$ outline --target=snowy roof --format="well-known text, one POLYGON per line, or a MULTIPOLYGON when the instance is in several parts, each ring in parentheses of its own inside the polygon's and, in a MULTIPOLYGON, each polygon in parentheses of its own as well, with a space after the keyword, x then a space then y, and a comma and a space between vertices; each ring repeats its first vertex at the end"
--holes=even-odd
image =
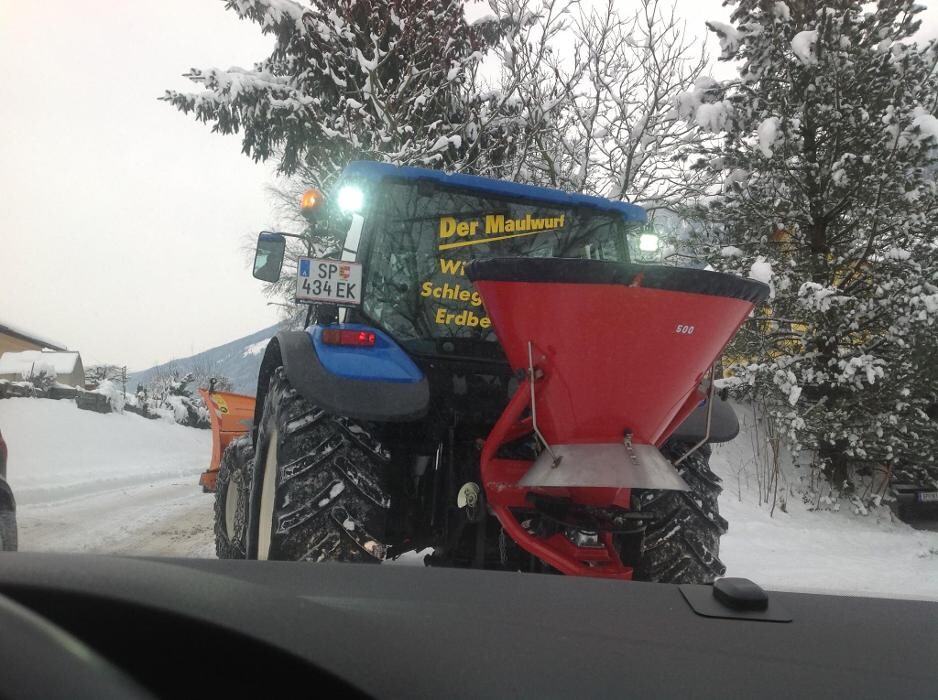
POLYGON ((0 320, 0 334, 10 335, 55 350, 65 350, 66 346, 60 342, 49 339, 22 328, 12 325, 0 320))
POLYGON ((22 351, 20 352, 7 352, 0 355, 0 375, 16 374, 21 376, 25 373, 30 374, 34 366, 38 367, 40 364, 52 366, 56 373, 66 375, 75 371, 76 365, 80 360, 79 352, 33 351, 22 351))

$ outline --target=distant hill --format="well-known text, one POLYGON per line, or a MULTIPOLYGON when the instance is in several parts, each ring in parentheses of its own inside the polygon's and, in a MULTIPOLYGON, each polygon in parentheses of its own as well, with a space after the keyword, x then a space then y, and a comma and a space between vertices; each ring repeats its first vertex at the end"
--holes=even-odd
POLYGON ((128 389, 135 389, 138 384, 146 384, 158 373, 174 365, 183 373, 193 371, 197 368, 204 368, 232 380, 234 392, 255 395, 257 378, 264 350, 268 341, 280 328, 282 324, 277 324, 225 344, 215 347, 185 358, 177 359, 128 375, 128 389))

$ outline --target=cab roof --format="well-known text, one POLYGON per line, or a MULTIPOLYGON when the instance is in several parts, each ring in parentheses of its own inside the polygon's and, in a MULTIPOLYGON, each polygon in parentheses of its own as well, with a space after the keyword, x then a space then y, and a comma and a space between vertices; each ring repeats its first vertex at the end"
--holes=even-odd
POLYGON ((368 161, 352 161, 343 171, 340 182, 348 178, 377 180, 385 178, 431 181, 445 186, 462 188, 498 196, 570 208, 577 207, 586 207, 619 215, 625 221, 643 223, 647 222, 646 211, 638 205, 592 196, 565 192, 560 190, 465 174, 448 174, 435 170, 368 161))

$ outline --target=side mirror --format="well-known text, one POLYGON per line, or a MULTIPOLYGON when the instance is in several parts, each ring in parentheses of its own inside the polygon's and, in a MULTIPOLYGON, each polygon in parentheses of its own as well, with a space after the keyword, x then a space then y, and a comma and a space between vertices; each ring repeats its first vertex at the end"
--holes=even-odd
POLYGON ((253 272, 254 277, 266 282, 275 283, 280 279, 281 270, 285 253, 286 242, 283 234, 272 232, 261 232, 258 237, 255 253, 253 272))

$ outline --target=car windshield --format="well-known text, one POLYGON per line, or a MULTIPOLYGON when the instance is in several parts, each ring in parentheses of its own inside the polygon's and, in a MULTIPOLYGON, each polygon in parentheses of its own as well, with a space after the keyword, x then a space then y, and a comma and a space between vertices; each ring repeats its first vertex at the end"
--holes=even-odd
POLYGON ((707 586, 722 578, 749 578, 765 589, 938 599, 938 0, 822 3, 787 0, 270 0, 94 2, 0 0, 0 469, 0 561, 33 552, 250 560, 256 571, 301 570, 269 561, 476 569, 555 578, 560 588, 576 577, 707 586))

